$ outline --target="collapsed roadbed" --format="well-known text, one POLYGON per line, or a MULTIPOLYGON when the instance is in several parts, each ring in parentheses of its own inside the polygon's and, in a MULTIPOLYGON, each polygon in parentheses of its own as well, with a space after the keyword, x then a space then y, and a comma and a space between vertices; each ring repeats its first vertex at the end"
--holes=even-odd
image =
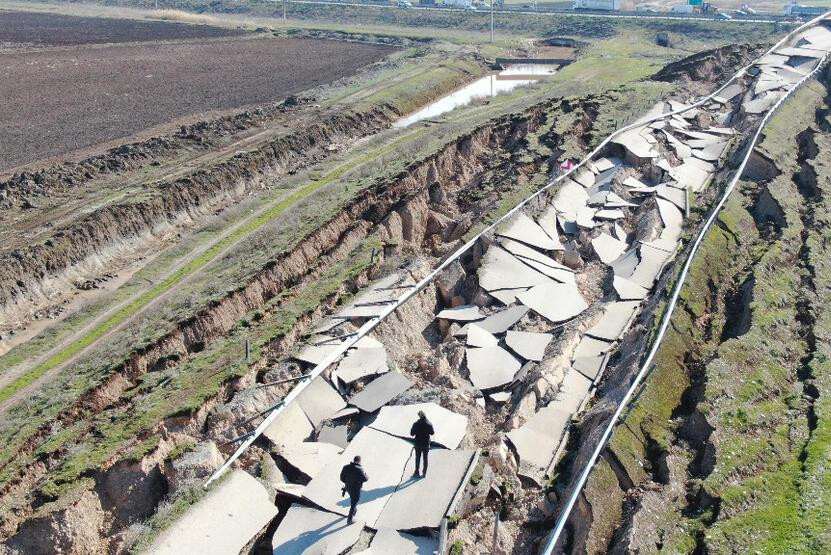
MULTIPOLYGON (((474 490, 453 533, 459 542, 483 542, 494 505, 509 518, 518 507, 522 517, 508 520, 502 528, 501 546, 517 552, 534 551, 541 527, 557 498, 537 502, 561 446, 571 418, 590 397, 598 381, 639 357, 657 299, 641 304, 662 273, 678 248, 690 193, 702 193, 701 201, 707 202, 707 183, 730 172, 721 163, 740 150, 746 133, 781 94, 775 89, 791 87, 814 66, 817 56, 791 55, 810 59, 794 66, 760 61, 782 79, 774 88, 750 77, 695 111, 676 103, 660 104, 641 128, 615 138, 616 145, 550 196, 538 197, 521 213, 480 240, 429 288, 415 295, 375 328, 370 343, 365 335, 328 376, 337 406, 325 406, 330 418, 315 416, 302 404, 289 404, 262 428, 287 480, 272 485, 280 494, 336 512, 320 494, 321 483, 352 454, 353 441, 372 452, 369 429, 386 430, 383 441, 398 434, 381 424, 384 408, 373 422, 371 410, 342 410, 349 393, 388 378, 391 365, 404 375, 403 390, 384 400, 403 409, 417 401, 433 400, 464 418, 469 427, 462 446, 486 448, 488 459, 475 474, 474 490), (292 481, 292 455, 298 442, 327 453, 328 463, 319 472, 303 472, 312 482, 292 481), (313 444, 303 440, 324 432, 346 450, 313 444), (296 418, 308 419, 303 437, 285 437, 295 430, 296 418), (352 426, 328 425, 327 419, 353 418, 352 426), (484 473, 491 473, 480 490, 484 473), (668 110, 682 115, 662 116, 668 110)), ((315 373, 328 368, 328 358, 363 321, 386 312, 382 307, 398 298, 388 291, 395 286, 412 287, 426 271, 409 266, 406 274, 381 283, 320 327, 309 348, 296 356, 307 363, 318 363, 315 373)), ((275 548, 286 547, 299 535, 312 542, 311 530, 297 531, 319 520, 295 504, 276 521, 285 519, 290 533, 278 527, 273 540, 275 548)), ((391 497, 369 516, 368 527, 384 530, 384 511, 404 488, 409 455, 399 449, 402 458, 386 487, 391 497)), ((359 529, 338 532, 344 550, 362 540, 359 529)), ((438 526, 434 517, 429 525, 397 524, 397 531, 438 526)), ((160 541, 169 547, 182 539, 173 531, 160 541)), ((387 221, 387 240, 404 227, 387 221)), ((247 464, 267 459, 246 456, 247 464)), ((327 384, 322 375, 310 384, 327 384)))

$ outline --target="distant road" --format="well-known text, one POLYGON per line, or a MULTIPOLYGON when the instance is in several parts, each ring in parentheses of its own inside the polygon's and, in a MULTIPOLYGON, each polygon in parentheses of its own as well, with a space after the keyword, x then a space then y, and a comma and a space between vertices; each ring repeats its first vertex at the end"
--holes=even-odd
MULTIPOLYGON (((535 11, 524 8, 510 8, 502 7, 493 11, 498 14, 515 14, 549 16, 553 15, 560 16, 604 18, 650 19, 684 21, 721 21, 733 23, 797 23, 788 17, 768 14, 751 17, 734 17, 728 20, 722 19, 716 16, 700 15, 672 14, 668 12, 622 12, 583 11, 559 9, 539 9, 535 11)), ((486 7, 474 10, 451 6, 425 5, 414 5, 410 8, 401 8, 391 3, 370 1, 362 2, 357 2, 330 0, 286 0, 291 4, 313 4, 358 7, 369 7, 389 9, 426 10, 435 11, 459 11, 473 13, 491 13, 486 7)), ((270 0, 275 3, 282 3, 283 0, 270 0)))

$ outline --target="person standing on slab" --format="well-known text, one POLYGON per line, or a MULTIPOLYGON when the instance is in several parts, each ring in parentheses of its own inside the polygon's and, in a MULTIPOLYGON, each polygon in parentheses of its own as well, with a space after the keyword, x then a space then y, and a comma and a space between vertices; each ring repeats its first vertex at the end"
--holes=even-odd
POLYGON ((435 433, 432 425, 423 411, 418 411, 418 419, 411 427, 410 435, 413 436, 415 445, 414 448, 416 457, 414 477, 426 476, 428 464, 428 455, 431 443, 430 436, 435 433), (423 471, 419 474, 420 463, 423 459, 423 471))
POLYGON ((342 468, 340 475, 340 479, 343 484, 342 495, 348 492, 350 499, 350 509, 347 520, 348 525, 352 523, 357 511, 357 505, 359 501, 363 484, 368 481, 368 477, 361 464, 361 456, 355 456, 353 460, 342 468))

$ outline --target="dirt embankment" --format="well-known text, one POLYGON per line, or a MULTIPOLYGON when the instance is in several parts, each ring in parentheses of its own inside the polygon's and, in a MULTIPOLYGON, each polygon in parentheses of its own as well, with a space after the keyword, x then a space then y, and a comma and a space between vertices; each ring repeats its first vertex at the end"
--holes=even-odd
MULTIPOLYGON (((756 148, 742 182, 699 251, 650 377, 597 463, 570 520, 570 536, 564 548, 568 553, 681 552, 687 553, 797 551, 825 552, 830 544, 827 513, 818 510, 828 489, 815 488, 827 475, 827 443, 816 430, 829 426, 824 419, 827 398, 816 385, 828 374, 819 359, 826 356, 816 339, 827 329, 821 310, 824 283, 829 277, 823 265, 829 198, 819 174, 828 173, 828 160, 820 152, 828 140, 828 95, 815 111, 796 104, 816 93, 797 98, 776 117, 789 119, 770 126, 776 137, 756 148)), ((639 362, 646 344, 643 339, 624 343, 621 359, 612 362, 597 405, 585 416, 579 428, 579 446, 563 467, 581 470, 639 362)))
POLYGON ((231 203, 248 193, 258 180, 278 177, 315 163, 328 154, 326 147, 331 144, 354 140, 378 131, 390 121, 391 114, 386 109, 376 109, 368 112, 339 112, 270 142, 254 150, 237 154, 228 160, 173 181, 157 183, 141 200, 135 201, 131 199, 96 210, 55 231, 48 240, 0 255, 0 313, 7 325, 18 320, 25 320, 29 314, 50 304, 52 300, 104 269, 119 252, 134 252, 175 228, 231 203))
POLYGON ((653 80, 682 84, 690 87, 689 94, 705 94, 709 92, 712 84, 721 83, 734 74, 738 69, 755 59, 767 49, 767 45, 751 44, 736 44, 703 51, 669 64, 649 78, 653 80))
POLYGON ((184 151, 205 151, 217 146, 224 137, 268 122, 292 110, 299 104, 305 104, 309 100, 292 97, 287 100, 228 116, 183 126, 172 134, 117 146, 97 155, 91 156, 80 161, 52 165, 36 170, 28 170, 17 173, 0 182, 0 209, 25 208, 40 197, 67 191, 82 186, 91 180, 105 175, 131 171, 169 159, 184 151))
MULTIPOLYGON (((433 261, 461 245, 463 234, 515 187, 526 185, 530 174, 546 175, 546 164, 563 139, 549 129, 560 113, 575 111, 593 114, 602 98, 570 102, 556 100, 516 116, 501 118, 445 146, 440 152, 414 164, 394 178, 378 183, 356 197, 333 219, 299 244, 294 250, 272 262, 243 286, 182 322, 173 333, 133 354, 102 384, 59 417, 64 428, 117 405, 128 413, 131 400, 120 397, 145 373, 157 367, 181 364, 229 331, 248 312, 262 307, 276 296, 292 291, 281 303, 315 280, 327 266, 348 255, 352 245, 375 233, 407 259, 415 255, 426 255, 433 261), (528 151, 528 135, 535 134, 534 145, 547 145, 545 150, 528 151), (493 151, 507 152, 511 156, 493 157, 493 151)), ((40 495, 28 496, 49 474, 60 471, 73 446, 47 456, 40 456, 21 469, 14 484, 5 484, 0 491, 7 499, 26 498, 2 528, 4 535, 13 536, 8 543, 14 547, 60 544, 68 551, 121 549, 128 540, 128 524, 148 517, 176 479, 174 467, 164 461, 175 443, 208 439, 224 442, 248 430, 250 417, 274 404, 286 389, 252 390, 256 378, 265 379, 271 364, 289 352, 311 317, 337 302, 337 296, 308 311, 289 332, 271 342, 262 358, 242 377, 226 383, 213 399, 195 412, 174 415, 136 436, 136 443, 160 431, 165 439, 139 464, 118 463, 122 454, 114 453, 102 467, 91 469, 83 475, 95 478, 95 488, 46 515, 36 513, 48 499, 40 495), (129 504, 111 502, 102 494, 104 485, 130 479, 136 485, 135 496, 143 500, 132 511, 129 504)), ((52 424, 42 427, 18 453, 18 461, 30 456, 54 428, 52 424)), ((581 138, 591 128, 591 117, 583 117, 570 132, 581 138)), ((270 313, 262 314, 267 324, 270 313)))

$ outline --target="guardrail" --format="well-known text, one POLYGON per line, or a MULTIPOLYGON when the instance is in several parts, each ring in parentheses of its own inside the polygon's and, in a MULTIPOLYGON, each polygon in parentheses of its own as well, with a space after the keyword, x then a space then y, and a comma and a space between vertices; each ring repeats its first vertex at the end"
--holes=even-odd
MULTIPOLYGON (((555 527, 543 551, 544 555, 550 555, 556 546, 567 522, 575 503, 585 484, 591 471, 609 439, 624 409, 629 403, 635 392, 649 372, 676 306, 681 290, 694 258, 697 253, 704 238, 711 228, 742 175, 757 142, 768 121, 788 98, 823 67, 830 55, 827 50, 825 54, 819 61, 815 69, 801 79, 798 83, 773 105, 762 119, 747 148, 747 152, 733 177, 727 185, 719 203, 714 207, 692 246, 674 287, 669 301, 666 306, 658 332, 653 340, 652 345, 639 371, 606 427, 592 455, 585 465, 576 484, 557 520, 555 527)), ((767 55, 789 41, 795 35, 815 25, 827 17, 823 14, 794 30, 767 51, 767 55)), ((722 89, 746 71, 750 66, 746 66, 730 79, 722 89)))

